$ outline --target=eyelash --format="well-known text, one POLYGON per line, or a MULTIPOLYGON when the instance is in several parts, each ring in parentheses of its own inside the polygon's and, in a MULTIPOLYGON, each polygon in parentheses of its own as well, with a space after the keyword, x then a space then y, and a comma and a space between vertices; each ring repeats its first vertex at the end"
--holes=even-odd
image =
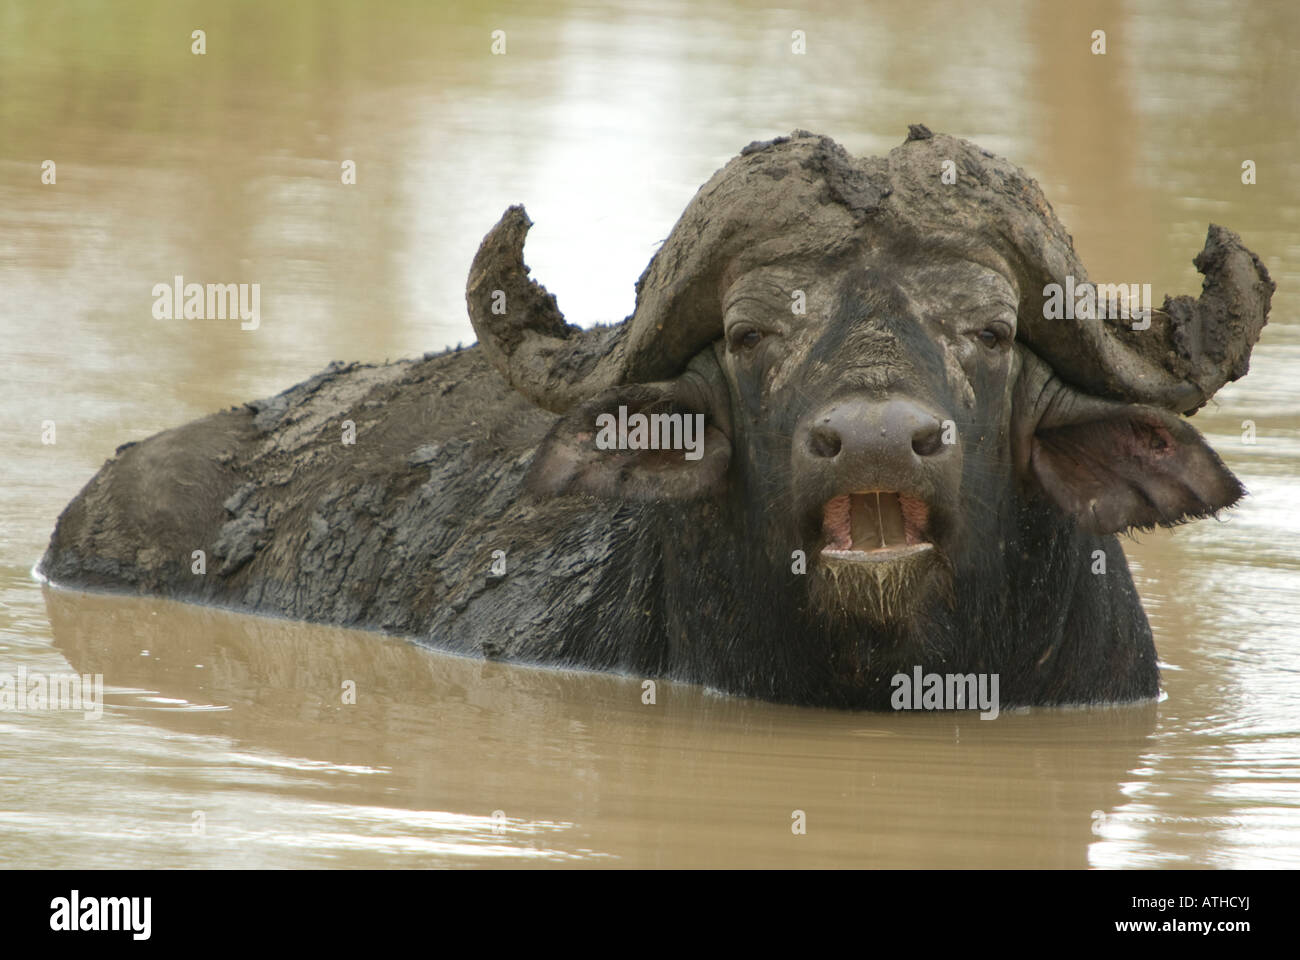
POLYGON ((757 346, 765 336, 764 332, 756 328, 747 326, 738 326, 730 332, 728 339, 728 349, 734 353, 743 350, 751 350, 757 346), (751 336, 755 338, 751 343, 745 343, 751 336))
POLYGON ((1001 325, 991 325, 976 332, 975 337, 982 345, 991 350, 1004 346, 1010 339, 1010 334, 1004 330, 1001 325), (986 335, 991 336, 992 340, 986 339, 986 335))

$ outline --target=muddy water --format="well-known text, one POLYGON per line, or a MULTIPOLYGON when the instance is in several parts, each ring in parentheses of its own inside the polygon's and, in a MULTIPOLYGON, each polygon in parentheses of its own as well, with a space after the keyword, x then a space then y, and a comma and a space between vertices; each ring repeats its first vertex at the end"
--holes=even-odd
POLYGON ((104 712, 0 712, 0 864, 8 866, 366 866, 476 864, 995 866, 1294 866, 1300 863, 1300 400, 1298 86, 1300 7, 1235 2, 1124 4, 812 4, 781 12, 756 3, 491 4, 163 3, 106 7, 8 4, 0 18, 0 670, 103 673, 104 712), (440 656, 393 639, 145 600, 45 589, 30 576, 58 512, 117 445, 297 382, 335 359, 385 360, 473 340, 462 302, 466 268, 479 239, 508 203, 525 201, 535 222, 527 258, 575 323, 622 318, 632 307, 632 283, 698 185, 748 141, 803 127, 832 134, 854 152, 885 151, 915 122, 969 137, 1024 164, 1041 182, 1097 279, 1152 283, 1156 294, 1200 289, 1191 261, 1211 220, 1238 230, 1272 270, 1280 291, 1250 374, 1194 419, 1253 494, 1227 517, 1141 538, 1128 548, 1165 664, 1162 702, 1121 709, 1034 711, 983 723, 972 716, 845 714, 775 707, 660 683, 655 705, 642 704, 640 679, 537 670, 440 656), (155 321, 151 288, 178 275, 197 282, 259 282, 261 327, 242 332, 237 321, 155 321), (1107 30, 1107 54, 1087 52, 1094 29, 1107 30), (1241 184, 1241 161, 1255 160, 1258 184, 1241 184), (807 54, 791 55, 791 30, 806 32, 807 54), (191 54, 192 30, 206 30, 206 54, 191 54), (343 160, 356 161, 356 185, 340 183, 343 160), (496 29, 507 31, 505 56, 489 53, 496 29), (806 813, 807 835, 791 834, 794 810, 806 813), (56 184, 40 183, 44 160, 56 162, 56 184), (356 704, 341 703, 343 682, 355 683, 356 704))

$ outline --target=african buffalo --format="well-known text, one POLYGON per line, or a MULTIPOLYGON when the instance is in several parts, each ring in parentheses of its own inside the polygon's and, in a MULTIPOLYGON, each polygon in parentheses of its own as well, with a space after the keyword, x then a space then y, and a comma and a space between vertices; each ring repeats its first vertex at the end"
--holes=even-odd
POLYGON ((636 311, 623 323, 584 331, 569 324, 521 259, 529 218, 513 206, 485 238, 470 271, 466 296, 478 346, 380 366, 340 363, 274 397, 210 416, 120 449, 61 515, 40 569, 57 584, 144 592, 308 620, 391 632, 468 655, 677 678, 740 694, 799 704, 888 709, 894 676, 915 670, 999 675, 1002 704, 1118 702, 1155 697, 1160 679, 1151 633, 1115 534, 1209 516, 1243 496, 1241 485, 1185 419, 1227 382, 1245 374, 1274 290, 1263 264, 1229 231, 1213 225, 1195 265, 1206 277, 1200 298, 1170 298, 1143 318, 1064 319, 1047 304, 1054 285, 1087 289, 1086 272, 1037 184, 1016 167, 968 142, 917 127, 887 158, 853 158, 831 140, 804 132, 748 146, 699 190, 637 284, 636 311), (690 450, 608 440, 640 413, 682 447, 682 430, 699 425, 690 450))

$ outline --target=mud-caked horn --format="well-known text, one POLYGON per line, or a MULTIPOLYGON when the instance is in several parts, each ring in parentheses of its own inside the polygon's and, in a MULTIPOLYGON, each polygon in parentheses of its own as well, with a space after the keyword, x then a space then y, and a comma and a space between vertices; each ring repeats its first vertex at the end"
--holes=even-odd
POLYGON ((559 412, 613 384, 653 382, 677 376, 697 352, 722 335, 721 297, 727 281, 755 266, 798 260, 816 265, 844 252, 889 194, 881 160, 857 161, 830 139, 797 130, 792 136, 751 144, 700 188, 636 284, 636 309, 622 324, 585 331, 566 323, 552 295, 530 277, 521 252, 530 223, 522 207, 511 207, 483 241, 470 271, 467 294, 470 317, 486 355, 511 385, 543 407, 559 412))
POLYGON ((511 386, 543 408, 562 413, 576 402, 622 380, 620 343, 623 327, 601 328, 588 332, 566 322, 553 295, 531 278, 522 256, 525 237, 532 223, 522 205, 511 206, 485 237, 473 261, 468 278, 466 295, 469 315, 485 355, 511 386))
POLYGON ((722 295, 730 282, 754 267, 797 263, 812 273, 856 250, 898 242, 998 261, 989 265, 1012 272, 1020 290, 1018 337, 1069 383, 1095 395, 1192 413, 1227 382, 1243 375, 1266 318, 1274 285, 1261 261, 1231 231, 1212 225, 1204 249, 1194 262, 1206 278, 1200 298, 1172 297, 1142 319, 1053 318, 1045 308, 1050 287, 1087 284, 1087 274, 1066 232, 1035 182, 1013 164, 973 144, 914 124, 905 143, 883 158, 853 158, 828 138, 803 132, 747 146, 698 191, 637 283, 636 309, 622 324, 585 331, 566 323, 552 295, 529 277, 522 247, 530 222, 522 207, 511 207, 485 238, 472 265, 467 288, 469 314, 486 355, 512 386, 543 407, 560 412, 614 384, 663 380, 677 375, 699 350, 722 335, 722 295))
POLYGON ((1230 230, 1211 224, 1203 251, 1192 261, 1205 278, 1200 298, 1168 297, 1146 317, 1122 317, 1062 318, 1045 309, 1051 286, 1081 288, 1089 279, 1068 235, 1036 183, 1011 163, 960 138, 934 134, 917 125, 905 143, 891 152, 888 165, 897 203, 893 208, 919 232, 960 232, 985 238, 1013 269, 1020 288, 1017 337, 1048 362, 1061 378, 1094 395, 1155 405, 1186 415, 1201 407, 1222 385, 1247 373, 1250 353, 1266 321, 1274 285, 1261 261, 1230 230))

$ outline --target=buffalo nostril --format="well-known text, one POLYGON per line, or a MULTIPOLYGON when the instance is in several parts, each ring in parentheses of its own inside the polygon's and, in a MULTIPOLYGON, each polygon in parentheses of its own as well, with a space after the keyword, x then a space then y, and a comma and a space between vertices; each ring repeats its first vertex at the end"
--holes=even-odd
POLYGON ((912 448, 915 454, 922 457, 932 456, 940 451, 943 447, 941 426, 937 423, 932 426, 921 428, 912 437, 912 448))
POLYGON ((823 425, 819 425, 812 428, 809 433, 808 446, 811 453, 815 456, 821 458, 832 458, 838 455, 841 449, 842 441, 840 434, 833 428, 823 425))

